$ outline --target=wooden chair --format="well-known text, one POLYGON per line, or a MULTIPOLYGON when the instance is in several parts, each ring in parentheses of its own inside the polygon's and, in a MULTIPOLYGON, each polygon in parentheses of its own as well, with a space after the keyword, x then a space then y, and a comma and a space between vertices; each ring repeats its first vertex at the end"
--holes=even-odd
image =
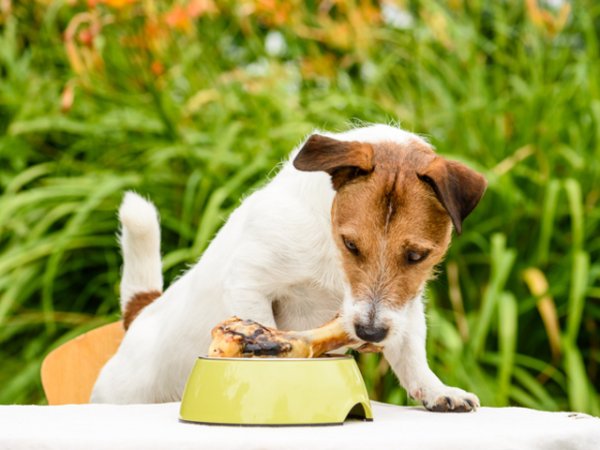
POLYGON ((119 321, 97 328, 77 337, 55 349, 46 356, 41 367, 41 380, 49 405, 74 404, 80 404, 89 403, 90 396, 95 382, 101 369, 104 365, 117 350, 124 336, 123 323, 119 321))

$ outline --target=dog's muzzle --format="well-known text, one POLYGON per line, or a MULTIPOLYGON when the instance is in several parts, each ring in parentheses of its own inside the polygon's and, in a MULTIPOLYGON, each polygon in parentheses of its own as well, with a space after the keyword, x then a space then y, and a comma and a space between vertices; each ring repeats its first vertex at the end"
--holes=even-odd
POLYGON ((380 342, 385 339, 389 331, 389 328, 384 326, 365 325, 358 323, 354 323, 356 336, 363 340, 367 342, 375 343, 380 342))

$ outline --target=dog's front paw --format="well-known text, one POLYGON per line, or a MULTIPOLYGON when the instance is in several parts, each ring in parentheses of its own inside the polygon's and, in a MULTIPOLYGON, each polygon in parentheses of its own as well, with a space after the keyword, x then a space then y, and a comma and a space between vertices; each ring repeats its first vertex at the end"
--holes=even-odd
POLYGON ((476 410, 480 405, 479 398, 475 395, 459 388, 444 386, 440 389, 434 390, 427 394, 421 399, 424 405, 428 410, 438 412, 468 412, 476 410))

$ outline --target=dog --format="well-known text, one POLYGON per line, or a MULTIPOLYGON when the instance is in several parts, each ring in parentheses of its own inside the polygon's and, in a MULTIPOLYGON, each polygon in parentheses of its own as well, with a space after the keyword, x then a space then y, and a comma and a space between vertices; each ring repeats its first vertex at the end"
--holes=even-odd
POLYGON ((160 227, 155 206, 134 193, 126 193, 119 214, 122 230, 120 240, 124 261, 120 295, 126 333, 117 353, 105 364, 93 389, 91 402, 142 403, 180 401, 186 380, 197 357, 208 352, 211 327, 233 315, 285 330, 302 330, 317 327, 341 312, 347 332, 356 340, 383 346, 383 353, 407 393, 431 411, 472 411, 480 405, 477 395, 443 384, 428 366, 425 347, 426 327, 423 299, 424 288, 451 242, 452 228, 460 235, 464 221, 481 199, 487 184, 484 177, 461 163, 438 156, 424 138, 393 126, 374 125, 337 133, 315 132, 301 144, 267 185, 248 196, 230 216, 197 263, 163 292, 160 253, 160 227))

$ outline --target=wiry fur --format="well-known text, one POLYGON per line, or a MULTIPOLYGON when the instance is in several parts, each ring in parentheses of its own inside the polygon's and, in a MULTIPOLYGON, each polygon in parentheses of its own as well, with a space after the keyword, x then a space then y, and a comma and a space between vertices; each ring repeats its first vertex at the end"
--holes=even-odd
MULTIPOLYGON (((93 402, 132 403, 179 401, 188 374, 198 355, 206 354, 209 345, 211 327, 233 315, 257 321, 266 326, 292 330, 302 330, 322 325, 342 309, 350 330, 366 304, 355 298, 341 262, 340 249, 332 230, 332 206, 335 194, 330 176, 323 172, 301 172, 291 164, 299 151, 299 146, 270 183, 250 196, 233 212, 196 265, 170 286, 163 295, 144 309, 131 325, 118 352, 102 370, 92 395, 93 402)), ((393 326, 385 341, 385 356, 409 394, 435 409, 438 405, 452 403, 458 409, 479 403, 475 396, 459 389, 445 386, 428 367, 425 352, 425 320, 421 284, 417 291, 395 306, 381 306, 377 318, 393 326)), ((125 261, 121 301, 126 301, 138 290, 161 289, 157 217, 153 207, 139 197, 127 193, 120 212, 123 228, 122 244, 125 261)), ((337 134, 320 133, 341 141, 355 141, 373 144, 390 142, 399 145, 418 144, 428 146, 426 142, 414 134, 386 125, 376 125, 337 134)))

